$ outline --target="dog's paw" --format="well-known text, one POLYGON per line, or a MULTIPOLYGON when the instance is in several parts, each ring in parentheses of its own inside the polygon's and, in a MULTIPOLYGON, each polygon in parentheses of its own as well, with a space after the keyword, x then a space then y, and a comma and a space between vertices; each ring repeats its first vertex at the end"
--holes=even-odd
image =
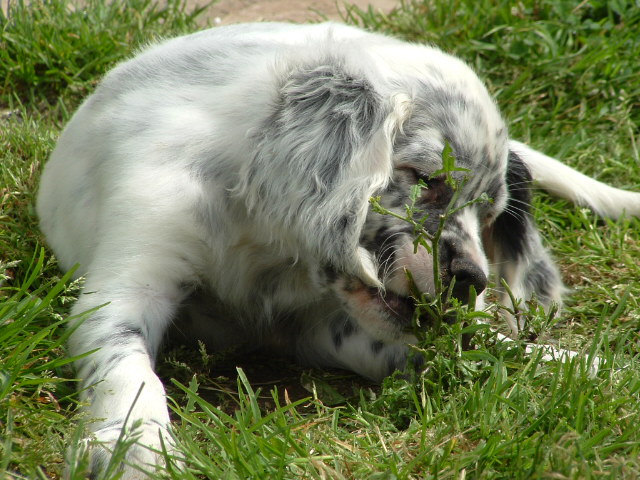
POLYGON ((111 478, 115 476, 122 480, 139 480, 148 479, 153 472, 167 467, 167 462, 171 463, 171 468, 180 469, 181 463, 177 458, 173 441, 166 427, 153 423, 147 423, 125 428, 124 433, 119 426, 106 427, 94 432, 91 438, 84 439, 81 443, 69 457, 66 478, 78 478, 78 473, 83 472, 80 476, 94 479, 111 478))

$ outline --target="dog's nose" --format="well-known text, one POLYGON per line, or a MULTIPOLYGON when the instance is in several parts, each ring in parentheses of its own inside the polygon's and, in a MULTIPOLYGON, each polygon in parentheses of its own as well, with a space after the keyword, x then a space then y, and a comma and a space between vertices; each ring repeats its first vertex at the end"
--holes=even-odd
POLYGON ((486 275, 482 269, 475 263, 466 259, 453 259, 450 265, 449 273, 451 277, 455 277, 455 283, 453 289, 453 296, 463 302, 468 302, 469 289, 472 285, 478 294, 482 292, 486 288, 488 280, 486 275))

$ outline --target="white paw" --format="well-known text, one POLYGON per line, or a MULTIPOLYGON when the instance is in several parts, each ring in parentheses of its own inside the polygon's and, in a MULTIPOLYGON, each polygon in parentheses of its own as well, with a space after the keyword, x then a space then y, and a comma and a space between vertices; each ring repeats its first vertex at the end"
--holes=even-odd
POLYGON ((124 433, 119 425, 105 427, 93 433, 93 438, 83 440, 69 460, 67 477, 76 478, 77 471, 84 470, 89 479, 111 478, 117 474, 120 480, 137 480, 148 479, 150 474, 159 469, 165 468, 168 460, 174 469, 180 469, 181 463, 176 457, 173 441, 166 428, 152 422, 141 424, 135 424, 127 427, 124 433), (75 472, 74 476, 68 473, 75 472))

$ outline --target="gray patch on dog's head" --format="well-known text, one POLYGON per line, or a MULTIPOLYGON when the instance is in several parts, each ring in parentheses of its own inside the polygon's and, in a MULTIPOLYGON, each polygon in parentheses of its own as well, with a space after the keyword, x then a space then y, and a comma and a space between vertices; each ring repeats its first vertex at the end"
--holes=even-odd
POLYGON ((285 136, 293 142, 285 147, 291 151, 301 151, 308 154, 308 175, 314 178, 318 194, 327 190, 340 178, 346 163, 357 149, 370 140, 371 136, 380 126, 386 113, 383 109, 381 98, 365 78, 346 72, 337 59, 328 59, 316 66, 300 67, 291 73, 281 87, 274 115, 269 119, 264 131, 266 135, 285 136), (314 130, 315 142, 309 142, 307 130, 314 130))

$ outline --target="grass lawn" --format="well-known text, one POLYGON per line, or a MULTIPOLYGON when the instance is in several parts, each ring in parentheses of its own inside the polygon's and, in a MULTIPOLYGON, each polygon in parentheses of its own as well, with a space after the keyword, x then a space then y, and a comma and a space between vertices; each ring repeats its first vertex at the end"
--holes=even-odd
MULTIPOLYGON (((165 353, 158 366, 171 397, 177 445, 187 461, 185 472, 170 466, 150 478, 279 479, 547 478, 551 479, 640 478, 640 222, 633 218, 607 222, 582 209, 539 193, 535 199, 535 215, 572 291, 562 314, 551 322, 534 305, 528 306, 529 328, 542 338, 586 353, 569 363, 544 363, 523 354, 522 344, 503 345, 489 332, 479 333, 477 350, 462 355, 455 349, 456 331, 439 334, 426 373, 414 381, 391 377, 380 388, 343 372, 310 371, 290 366, 286 361, 259 357, 241 362, 232 355, 212 355, 178 349, 165 353), (595 374, 587 368, 588 357, 598 354, 604 364, 595 374)), ((82 425, 72 367, 64 355, 67 313, 79 287, 60 274, 39 233, 33 207, 39 174, 65 122, 105 71, 145 42, 198 29, 196 12, 186 12, 180 0, 170 0, 164 9, 147 0, 132 0, 109 5, 103 0, 86 0, 84 8, 68 9, 63 0, 34 1, 28 7, 16 0, 6 16, 0 12, 0 478, 61 479, 65 457, 71 457, 70 479, 84 478, 82 451, 65 447, 78 444, 82 425)), ((631 1, 485 0, 405 0, 388 16, 352 9, 346 21, 415 41, 434 43, 466 60, 488 84, 510 125, 511 135, 599 179, 621 187, 640 190, 640 4, 631 1)))

